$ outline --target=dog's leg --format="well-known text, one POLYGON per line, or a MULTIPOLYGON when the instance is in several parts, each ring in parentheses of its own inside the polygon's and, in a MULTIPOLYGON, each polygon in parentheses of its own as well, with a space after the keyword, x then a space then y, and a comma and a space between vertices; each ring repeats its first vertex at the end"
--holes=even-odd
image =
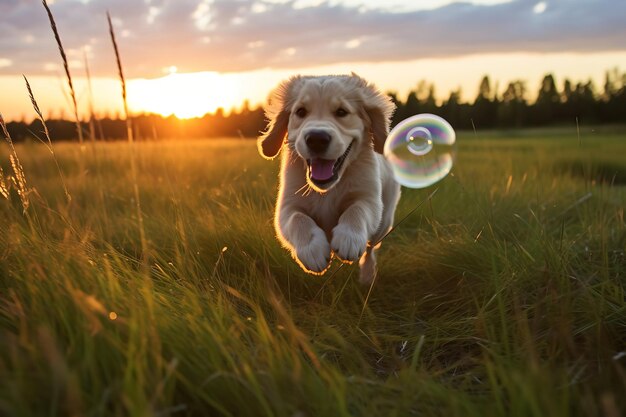
POLYGON ((299 211, 281 210, 276 226, 283 244, 290 250, 293 257, 300 265, 305 270, 310 273, 317 274, 321 274, 328 268, 331 257, 331 251, 329 243, 325 234, 312 218, 299 211))
POLYGON ((359 282, 365 285, 369 284, 376 278, 377 272, 376 252, 382 244, 382 240, 391 229, 393 224, 395 209, 400 197, 400 187, 395 183, 390 183, 385 189, 383 193, 383 213, 381 223, 378 230, 371 241, 369 242, 366 250, 359 262, 360 270, 360 277, 359 282))
POLYGON ((382 214, 382 203, 379 201, 370 201, 364 200, 353 204, 344 211, 332 232, 331 246, 336 255, 342 260, 350 262, 359 260, 365 251, 367 246, 368 239, 375 231, 380 221, 382 214))
POLYGON ((375 250, 380 246, 373 247, 369 243, 365 252, 360 259, 359 264, 360 269, 360 273, 359 282, 364 285, 370 284, 375 278, 377 274, 377 268, 376 255, 375 250))

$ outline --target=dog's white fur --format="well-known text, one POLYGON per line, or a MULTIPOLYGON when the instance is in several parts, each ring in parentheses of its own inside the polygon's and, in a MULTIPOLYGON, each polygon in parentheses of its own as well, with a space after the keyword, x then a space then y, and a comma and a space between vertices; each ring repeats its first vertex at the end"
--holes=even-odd
POLYGON ((260 154, 269 159, 276 157, 283 147, 280 175, 280 185, 274 222, 279 239, 306 272, 322 275, 328 268, 333 254, 345 262, 360 260, 360 282, 370 283, 376 274, 375 246, 392 226, 396 206, 400 196, 400 185, 394 180, 391 168, 382 153, 389 127, 389 120, 395 108, 390 99, 356 74, 342 76, 305 77, 297 75, 281 83, 271 94, 265 110, 269 123, 266 131, 258 140, 260 154), (325 131, 332 139, 322 158, 332 160, 339 159, 353 142, 344 162, 330 184, 318 184, 309 177, 307 161, 319 155, 312 153, 306 143, 306 137, 312 130, 325 131), (337 112, 340 108, 347 113, 337 112))

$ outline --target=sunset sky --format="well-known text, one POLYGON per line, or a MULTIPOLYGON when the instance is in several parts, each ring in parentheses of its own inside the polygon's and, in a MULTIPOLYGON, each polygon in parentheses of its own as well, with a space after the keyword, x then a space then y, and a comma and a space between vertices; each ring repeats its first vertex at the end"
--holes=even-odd
MULTIPOLYGON (((283 78, 295 73, 312 74, 357 72, 386 91, 397 91, 402 98, 423 79, 435 83, 439 99, 446 98, 452 89, 461 88, 464 99, 474 99, 481 76, 488 73, 502 91, 510 80, 525 79, 532 99, 544 73, 554 72, 560 85, 565 77, 575 81, 593 79, 597 88, 601 90, 605 71, 615 67, 626 71, 626 1, 620 0, 489 0, 462 2, 447 0, 332 0, 58 0, 50 2, 69 61, 83 115, 89 98, 82 56, 87 55, 93 79, 94 102, 98 112, 113 112, 121 108, 120 90, 105 15, 107 10, 112 14, 129 87, 129 102, 132 112, 147 111, 189 117, 211 112, 220 106, 228 109, 248 99, 252 105, 263 103, 270 89, 283 78)), ((58 117, 62 108, 67 117, 70 113, 60 57, 40 0, 0 0, 0 112, 8 119, 31 119, 33 115, 21 75, 28 76, 44 114, 58 117)))

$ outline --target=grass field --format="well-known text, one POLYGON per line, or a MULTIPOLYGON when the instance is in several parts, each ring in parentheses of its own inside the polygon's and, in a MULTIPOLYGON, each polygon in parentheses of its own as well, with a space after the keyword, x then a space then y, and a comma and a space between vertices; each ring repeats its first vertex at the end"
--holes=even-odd
MULTIPOLYGON (((368 289, 358 285, 358 266, 333 267, 323 278, 305 275, 275 239, 272 222, 278 164, 258 157, 254 141, 238 140, 136 143, 137 169, 148 254, 142 258, 127 143, 54 146, 72 200, 68 204, 54 160, 42 144, 17 145, 29 188, 31 205, 25 216, 15 189, 8 200, 0 198, 0 415, 15 416, 413 416, 618 416, 626 414, 626 220, 626 129, 581 129, 580 140, 574 130, 461 134, 454 174, 428 190, 404 190, 396 219, 425 203, 385 240, 379 256, 380 275, 366 304, 368 289), (438 191, 430 201, 423 201, 438 186, 438 191)), ((0 153, 4 175, 11 173, 6 145, 0 153)))

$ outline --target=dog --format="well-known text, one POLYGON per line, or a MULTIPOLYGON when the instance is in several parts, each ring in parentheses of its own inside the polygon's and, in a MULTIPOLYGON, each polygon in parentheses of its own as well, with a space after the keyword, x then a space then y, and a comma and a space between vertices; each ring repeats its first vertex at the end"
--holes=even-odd
POLYGON ((373 85, 353 73, 349 75, 327 76, 294 76, 282 82, 270 94, 265 110, 268 126, 258 139, 258 150, 265 159, 272 159, 282 152, 279 189, 274 220, 274 224, 279 240, 306 272, 320 276, 329 268, 333 255, 348 263, 359 260, 361 284, 371 283, 377 274, 375 251, 380 245, 380 241, 392 227, 395 209, 400 197, 400 186, 394 179, 391 167, 382 154, 395 106, 389 97, 383 94, 373 85))

